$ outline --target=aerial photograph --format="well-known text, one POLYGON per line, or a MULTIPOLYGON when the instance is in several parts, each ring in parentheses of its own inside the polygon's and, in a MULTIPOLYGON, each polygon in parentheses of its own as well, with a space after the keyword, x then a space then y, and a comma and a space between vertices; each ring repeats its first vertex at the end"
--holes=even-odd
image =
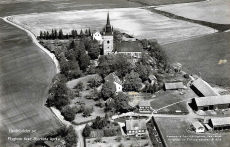
POLYGON ((0 0, 0 147, 230 147, 230 0, 0 0))

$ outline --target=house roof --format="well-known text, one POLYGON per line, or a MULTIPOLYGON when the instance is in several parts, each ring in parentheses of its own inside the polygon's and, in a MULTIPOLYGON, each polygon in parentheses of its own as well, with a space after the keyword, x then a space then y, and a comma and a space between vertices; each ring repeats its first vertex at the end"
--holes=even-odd
POLYGON ((139 103, 139 107, 144 106, 150 106, 151 108, 150 101, 140 101, 139 103))
POLYGON ((146 120, 142 119, 136 120, 130 119, 132 120, 126 120, 126 130, 135 130, 135 127, 138 127, 138 130, 143 130, 147 129, 146 124, 146 120))
POLYGON ((195 81, 193 81, 192 85, 196 87, 205 97, 208 96, 219 96, 219 94, 206 82, 200 78, 196 79, 195 81))
POLYGON ((122 42, 120 43, 116 43, 116 51, 119 52, 142 52, 142 48, 143 48, 141 43, 137 42, 122 42))
POLYGON ((118 76, 113 72, 114 73, 111 73, 103 79, 105 79, 105 81, 111 82, 115 82, 121 85, 122 85, 122 83, 118 76))
POLYGON ((195 127, 193 128, 199 129, 200 128, 204 128, 204 127, 200 122, 196 121, 191 124, 195 127))
POLYGON ((165 83, 165 88, 166 90, 175 89, 184 89, 185 87, 183 83, 181 82, 177 82, 175 83, 165 83))
POLYGON ((195 101, 197 106, 207 106, 211 105, 224 104, 230 104, 230 95, 222 95, 220 96, 213 96, 198 98, 194 98, 195 101))
POLYGON ((211 121, 214 127, 215 126, 219 126, 230 125, 230 117, 224 117, 220 118, 212 118, 211 121))

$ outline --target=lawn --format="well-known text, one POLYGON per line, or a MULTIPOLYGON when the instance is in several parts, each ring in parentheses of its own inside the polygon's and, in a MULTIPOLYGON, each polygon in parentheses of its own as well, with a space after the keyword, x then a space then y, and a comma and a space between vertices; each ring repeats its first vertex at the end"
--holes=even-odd
POLYGON ((33 43, 31 39, 25 32, 20 30, 15 27, 8 24, 0 20, 1 27, 0 40, 0 46, 1 50, 0 59, 0 106, 0 146, 14 146, 11 144, 18 143, 23 143, 21 142, 12 142, 7 140, 7 137, 19 137, 39 135, 43 135, 49 131, 54 129, 60 125, 51 111, 44 106, 46 99, 48 96, 48 90, 51 84, 52 79, 56 73, 55 65, 50 57, 33 43), (36 130, 36 134, 20 133, 9 133, 9 129, 23 129, 36 130))
POLYGON ((146 147, 152 147, 152 146, 151 142, 149 138, 145 139, 138 138, 134 137, 129 137, 129 139, 125 138, 122 137, 121 141, 116 141, 117 136, 115 137, 105 137, 101 138, 101 142, 96 143, 95 140, 95 138, 89 139, 86 140, 86 146, 89 147, 117 147, 121 144, 125 145, 123 146, 125 147, 129 147, 130 145, 139 146, 145 146, 146 144, 146 147))
POLYGON ((93 75, 89 75, 82 77, 80 77, 80 78, 69 81, 66 83, 67 87, 73 89, 75 85, 76 86, 79 82, 82 82, 85 88, 87 87, 87 84, 89 80, 92 80, 98 77, 99 78, 97 74, 91 74, 93 75))
POLYGON ((203 36, 198 38, 196 38, 189 40, 177 42, 165 45, 163 45, 169 58, 173 62, 180 62, 183 66, 183 70, 190 74, 196 74, 200 76, 205 80, 210 83, 218 85, 229 86, 230 84, 230 75, 229 77, 230 69, 230 64, 228 63, 230 60, 230 54, 229 50, 230 42, 229 43, 230 37, 230 32, 224 32, 222 33, 218 33, 210 35, 203 36), (227 62, 219 62, 222 60, 227 62))
POLYGON ((163 7, 157 8, 160 10, 172 13, 176 15, 182 16, 186 18, 197 20, 200 20, 214 23, 223 24, 230 24, 230 8, 229 10, 230 1, 228 0, 212 0, 208 1, 204 1, 197 3, 190 3, 180 4, 161 6, 163 7))
POLYGON ((188 129, 190 124, 188 124, 187 120, 180 118, 155 118, 156 122, 161 133, 168 147, 195 147, 193 146, 200 147, 219 147, 221 143, 221 147, 228 147, 230 144, 229 145, 229 140, 230 134, 206 134, 208 133, 197 134, 189 132, 186 130, 188 129))
POLYGON ((62 28, 64 33, 69 33, 72 29, 76 29, 79 33, 82 28, 84 32, 84 30, 89 28, 92 30, 96 29, 101 30, 104 26, 106 22, 107 14, 109 11, 110 15, 111 24, 115 30, 116 29, 134 36, 140 39, 146 38, 149 39, 157 39, 159 43, 165 44, 166 43, 173 42, 186 39, 187 38, 195 37, 207 34, 213 33, 215 31, 213 29, 200 25, 184 21, 172 19, 152 12, 144 9, 136 8, 121 8, 117 9, 97 9, 91 10, 71 11, 51 13, 46 13, 23 15, 17 15, 9 18, 16 23, 27 28, 37 35, 39 35, 40 31, 50 31, 55 28, 58 29, 62 28))
MULTIPOLYGON (((181 95, 180 93, 181 92, 176 90, 172 91, 160 91, 160 92, 156 94, 156 96, 152 102, 151 100, 151 105, 153 109, 159 109, 168 105, 184 100, 198 96, 190 89, 187 89, 182 92, 186 94, 181 95)), ((188 111, 185 103, 178 103, 180 104, 175 104, 175 106, 173 106, 173 105, 161 110, 161 112, 165 112, 172 111, 179 110, 188 111)))

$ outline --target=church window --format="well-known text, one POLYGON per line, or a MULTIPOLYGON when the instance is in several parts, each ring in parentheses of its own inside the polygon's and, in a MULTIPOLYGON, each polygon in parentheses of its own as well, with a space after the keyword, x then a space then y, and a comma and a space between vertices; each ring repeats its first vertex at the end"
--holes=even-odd
POLYGON ((108 44, 111 42, 108 40, 107 43, 108 44))

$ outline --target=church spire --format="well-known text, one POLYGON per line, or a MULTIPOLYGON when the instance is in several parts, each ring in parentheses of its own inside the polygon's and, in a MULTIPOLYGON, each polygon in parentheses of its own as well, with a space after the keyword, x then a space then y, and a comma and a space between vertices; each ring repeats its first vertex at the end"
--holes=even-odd
POLYGON ((107 14, 107 24, 105 25, 110 25, 110 23, 109 12, 107 14))
POLYGON ((107 22, 105 28, 105 33, 109 35, 112 35, 112 28, 110 24, 109 11, 107 14, 107 22))

